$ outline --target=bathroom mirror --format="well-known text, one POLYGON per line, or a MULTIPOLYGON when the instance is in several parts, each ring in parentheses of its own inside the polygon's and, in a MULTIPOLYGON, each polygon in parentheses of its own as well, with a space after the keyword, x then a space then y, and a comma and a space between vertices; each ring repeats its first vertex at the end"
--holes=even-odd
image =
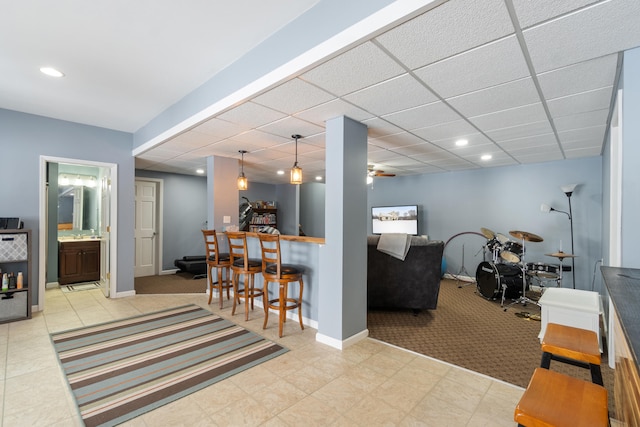
POLYGON ((89 230, 98 228, 98 213, 99 209, 98 204, 97 189, 94 187, 89 187, 78 185, 62 185, 58 187, 58 230, 89 230))

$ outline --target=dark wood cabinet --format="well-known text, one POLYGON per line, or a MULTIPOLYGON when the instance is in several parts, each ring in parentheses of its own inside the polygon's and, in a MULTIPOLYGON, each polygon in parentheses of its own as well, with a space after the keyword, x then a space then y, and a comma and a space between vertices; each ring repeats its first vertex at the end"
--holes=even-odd
POLYGON ((70 241, 60 243, 59 258, 59 284, 63 285, 75 283, 95 281, 100 280, 100 241, 84 241, 78 242, 70 241))

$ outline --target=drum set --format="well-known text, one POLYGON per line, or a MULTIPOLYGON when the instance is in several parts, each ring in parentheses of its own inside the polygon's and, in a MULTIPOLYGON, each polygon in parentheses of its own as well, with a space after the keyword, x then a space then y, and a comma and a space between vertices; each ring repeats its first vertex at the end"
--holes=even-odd
POLYGON ((535 234, 524 231, 514 230, 508 233, 519 241, 512 241, 509 237, 486 228, 481 228, 482 235, 487 239, 487 243, 482 247, 485 251, 484 261, 479 264, 476 270, 476 283, 478 293, 487 299, 495 300, 500 296, 502 308, 506 298, 514 298, 513 304, 520 303, 525 305, 529 302, 538 303, 526 297, 526 293, 532 280, 536 280, 542 289, 547 282, 555 282, 557 287, 561 287, 564 258, 575 257, 575 255, 562 252, 544 254, 559 259, 560 265, 556 265, 537 262, 525 262, 526 242, 542 242, 543 238, 535 234), (486 255, 487 251, 491 253, 491 260, 487 262, 486 255))

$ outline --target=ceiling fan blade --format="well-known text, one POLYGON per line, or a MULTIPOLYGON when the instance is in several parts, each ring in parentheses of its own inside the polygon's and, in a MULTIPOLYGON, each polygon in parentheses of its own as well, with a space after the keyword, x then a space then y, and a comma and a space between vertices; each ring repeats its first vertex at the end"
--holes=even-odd
POLYGON ((393 177, 397 176, 395 174, 383 173, 379 173, 374 176, 383 177, 393 177))

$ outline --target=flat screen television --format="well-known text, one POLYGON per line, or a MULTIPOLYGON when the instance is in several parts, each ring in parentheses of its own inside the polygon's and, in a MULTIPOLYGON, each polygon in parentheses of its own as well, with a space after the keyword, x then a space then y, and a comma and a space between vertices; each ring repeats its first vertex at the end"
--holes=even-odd
POLYGON ((372 234, 393 233, 401 233, 413 235, 418 235, 418 205, 399 205, 397 206, 382 206, 372 207, 372 234))

